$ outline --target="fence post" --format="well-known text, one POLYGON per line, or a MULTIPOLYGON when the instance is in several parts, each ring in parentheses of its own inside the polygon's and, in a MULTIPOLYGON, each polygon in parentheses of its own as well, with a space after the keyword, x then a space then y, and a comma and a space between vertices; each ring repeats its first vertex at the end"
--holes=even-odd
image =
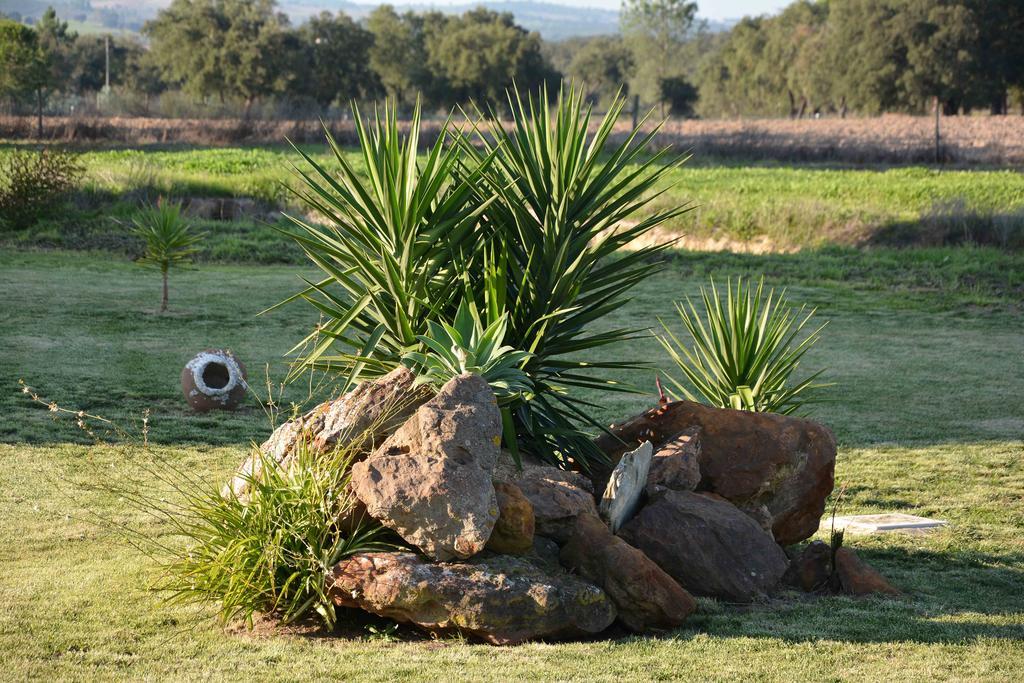
POLYGON ((937 164, 941 163, 941 145, 940 122, 940 107, 939 96, 934 96, 934 113, 935 117, 934 124, 934 145, 935 163, 937 164))

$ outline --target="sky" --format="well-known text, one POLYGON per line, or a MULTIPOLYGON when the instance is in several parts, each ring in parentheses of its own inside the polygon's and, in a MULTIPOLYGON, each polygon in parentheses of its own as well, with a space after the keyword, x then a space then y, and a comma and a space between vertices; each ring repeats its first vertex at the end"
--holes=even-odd
MULTIPOLYGON (((699 9, 699 15, 704 18, 717 20, 728 19, 736 19, 748 15, 756 15, 776 12, 788 4, 787 0, 697 0, 699 9)), ((604 9, 619 9, 621 5, 621 0, 545 0, 552 3, 585 7, 596 7, 604 9)), ((465 4, 472 0, 390 0, 394 4, 465 4)), ((354 0, 365 4, 368 0, 354 0)))

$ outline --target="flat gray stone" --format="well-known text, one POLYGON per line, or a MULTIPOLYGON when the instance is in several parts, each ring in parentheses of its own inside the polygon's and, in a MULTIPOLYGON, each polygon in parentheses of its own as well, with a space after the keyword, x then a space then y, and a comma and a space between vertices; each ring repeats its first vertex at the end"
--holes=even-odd
MULTIPOLYGON (((887 513, 883 514, 874 514, 843 516, 836 516, 834 522, 836 530, 841 529, 852 534, 872 534, 898 532, 909 533, 918 533, 930 531, 943 527, 949 523, 945 520, 932 519, 901 513, 887 513)), ((823 521, 822 529, 831 529, 832 521, 829 517, 823 521)))

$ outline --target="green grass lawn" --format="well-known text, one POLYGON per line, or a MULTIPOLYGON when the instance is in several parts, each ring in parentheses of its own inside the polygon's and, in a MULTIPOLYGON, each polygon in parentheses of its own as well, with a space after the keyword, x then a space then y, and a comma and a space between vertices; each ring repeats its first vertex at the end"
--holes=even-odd
MULTIPOLYGON (((697 241, 717 239, 787 250, 833 244, 942 242, 951 239, 1024 245, 1024 174, 1011 170, 948 170, 920 167, 880 168, 849 168, 818 165, 789 166, 694 159, 665 177, 672 188, 650 206, 654 208, 690 202, 694 210, 670 222, 667 229, 697 241)), ((125 219, 146 197, 246 197, 285 207, 295 204, 285 185, 297 186, 289 167, 300 158, 288 147, 249 147, 203 148, 170 148, 84 150, 81 158, 87 170, 83 190, 74 202, 75 210, 14 234, 0 235, 0 243, 65 248, 131 250, 132 245, 113 218, 125 219)), ((233 223, 203 223, 211 234, 202 258, 218 261, 300 262, 299 251, 273 249, 276 233, 265 223, 250 220, 233 223)), ((319 162, 328 162, 325 145, 305 147, 319 162)), ((347 153, 356 168, 362 167, 356 152, 347 153)))
MULTIPOLYGON (((209 346, 229 346, 246 362, 257 386, 266 364, 275 378, 283 376, 281 356, 316 320, 301 304, 258 318, 256 313, 297 290, 304 267, 212 264, 171 276, 171 313, 158 316, 159 276, 106 253, 0 251, 0 416, 0 668, 8 678, 314 679, 321 678, 468 680, 548 679, 919 680, 1020 680, 1024 675, 1024 408, 1024 256, 989 249, 905 250, 839 250, 764 257, 678 253, 606 325, 650 326, 671 313, 671 301, 692 293, 707 277, 765 273, 770 284, 789 287, 793 299, 813 305, 830 323, 806 367, 828 366, 835 385, 814 415, 834 428, 840 444, 836 481, 848 487, 843 513, 902 511, 949 519, 950 528, 926 536, 852 537, 847 540, 906 593, 899 600, 804 597, 785 593, 764 604, 740 608, 705 600, 686 628, 662 637, 630 637, 496 649, 452 638, 432 641, 401 628, 394 639, 357 631, 344 639, 222 630, 210 609, 165 606, 147 586, 154 576, 152 560, 124 545, 118 533, 88 521, 94 513, 171 541, 170 529, 127 512, 123 501, 88 485, 134 477, 161 491, 140 465, 153 456, 90 443, 78 429, 18 394, 18 377, 65 406, 85 408, 127 424, 149 407, 155 452, 216 485, 271 427, 262 411, 251 402, 238 412, 197 417, 186 410, 178 385, 179 370, 193 353, 209 346)), ((619 419, 653 403, 651 395, 604 399, 601 420, 619 419)), ((636 342, 628 351, 666 369, 668 360, 655 342, 636 342)), ((624 378, 651 390, 654 371, 624 378)), ((299 402, 310 392, 295 386, 288 397, 299 402)))

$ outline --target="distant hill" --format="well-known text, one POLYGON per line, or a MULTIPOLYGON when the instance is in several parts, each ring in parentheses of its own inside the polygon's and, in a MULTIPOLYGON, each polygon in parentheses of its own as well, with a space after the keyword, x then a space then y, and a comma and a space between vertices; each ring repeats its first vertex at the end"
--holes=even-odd
MULTIPOLYGON (((619 27, 617 11, 595 8, 563 5, 547 2, 532 2, 528 0, 485 0, 481 2, 468 2, 457 4, 433 4, 429 2, 395 5, 399 11, 412 10, 416 11, 431 10, 459 14, 481 5, 493 10, 512 13, 518 24, 531 31, 538 31, 546 40, 558 40, 570 37, 610 34, 616 33, 619 27)), ((368 4, 349 2, 345 0, 282 0, 281 7, 296 22, 321 11, 342 11, 357 18, 367 15, 380 3, 368 4)))
MULTIPOLYGON (((419 11, 434 9, 447 13, 462 13, 469 9, 482 5, 494 10, 513 14, 517 22, 526 29, 539 32, 546 40, 556 41, 576 36, 615 34, 619 29, 617 10, 525 0, 485 0, 478 2, 471 1, 457 4, 434 4, 430 2, 395 5, 400 12, 409 9, 419 11)), ((29 21, 38 18, 49 4, 54 6, 61 18, 72 20, 87 31, 118 30, 136 31, 161 8, 169 4, 171 0, 0 0, 0 12, 29 21)), ((341 10, 355 18, 366 17, 379 3, 370 2, 358 3, 347 0, 279 0, 280 8, 297 24, 322 11, 336 12, 341 10)), ((734 22, 711 22, 711 30, 727 30, 734 22)))

